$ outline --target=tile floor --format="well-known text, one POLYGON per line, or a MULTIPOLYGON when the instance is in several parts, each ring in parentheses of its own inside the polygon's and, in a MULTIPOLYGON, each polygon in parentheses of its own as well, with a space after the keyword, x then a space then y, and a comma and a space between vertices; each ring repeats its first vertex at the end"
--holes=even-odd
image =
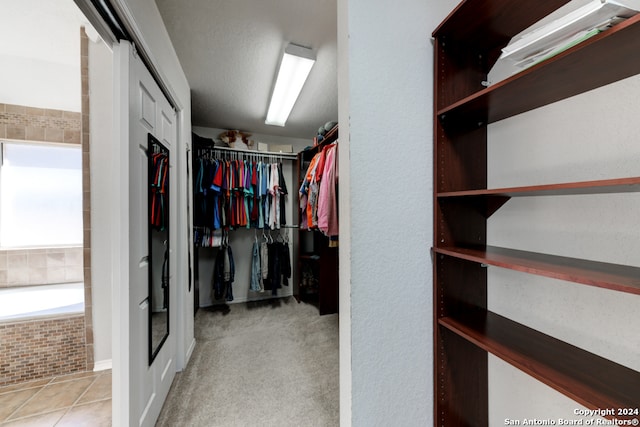
POLYGON ((83 426, 94 427, 111 426, 111 370, 98 372, 85 372, 1 387, 0 388, 0 426, 5 427, 54 427, 83 426))

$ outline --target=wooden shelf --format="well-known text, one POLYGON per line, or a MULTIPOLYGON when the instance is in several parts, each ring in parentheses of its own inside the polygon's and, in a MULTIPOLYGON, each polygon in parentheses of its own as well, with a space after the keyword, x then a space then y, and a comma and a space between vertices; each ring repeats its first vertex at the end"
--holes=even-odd
POLYGON ((433 281, 434 347, 434 425, 456 427, 489 425, 490 384, 488 370, 488 351, 526 373, 591 409, 637 408, 640 401, 640 373, 486 310, 490 278, 485 267, 489 265, 640 296, 640 268, 616 264, 487 246, 487 219, 513 197, 565 196, 640 192, 640 177, 496 188, 487 187, 488 169, 501 165, 488 164, 489 124, 640 74, 640 14, 596 35, 565 51, 488 87, 482 86, 490 70, 511 38, 566 4, 569 0, 463 0, 434 31, 434 200, 433 281))
POLYGON ((640 268, 636 267, 571 258, 490 246, 480 248, 443 247, 434 249, 436 253, 470 261, 557 279, 634 294, 640 295, 640 268))
POLYGON ((460 127, 464 124, 474 126, 492 123, 614 82, 640 73, 640 36, 639 14, 591 38, 556 56, 529 68, 503 81, 438 110, 437 114, 445 128, 452 126, 460 127))
POLYGON ((338 139, 339 130, 339 126, 337 123, 333 128, 326 132, 322 140, 315 145, 309 147, 301 153, 306 153, 317 152, 326 145, 330 144, 334 142, 338 139))
POLYGON ((631 192, 640 192, 640 177, 603 180, 578 182, 556 184, 490 189, 459 191, 438 193, 437 198, 466 197, 491 196, 516 197, 547 196, 556 195, 564 195, 605 194, 631 192))
POLYGON ((319 142, 319 146, 326 144, 328 140, 329 143, 334 141, 337 140, 339 127, 337 123, 336 125, 325 134, 323 140, 319 142))
POLYGON ((481 1, 462 1, 433 32, 433 37, 444 37, 468 44, 485 51, 506 45, 510 39, 510 35, 519 33, 570 1, 568 0, 543 0, 537 1, 536 8, 523 7, 522 2, 518 0, 485 0, 481 1))
MULTIPOLYGON (((446 328, 464 339, 489 352, 590 409, 625 408, 637 408, 640 401, 640 373, 539 332, 491 312, 481 311, 461 318, 444 317, 438 320, 439 325, 446 328)), ((626 419, 623 416, 614 415, 606 418, 626 419)), ((638 418, 632 416, 627 419, 638 418)))

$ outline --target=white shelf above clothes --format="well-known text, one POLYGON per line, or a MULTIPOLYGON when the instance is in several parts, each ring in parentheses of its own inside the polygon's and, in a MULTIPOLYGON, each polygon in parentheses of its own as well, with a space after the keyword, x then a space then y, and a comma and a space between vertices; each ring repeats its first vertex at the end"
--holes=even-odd
POLYGON ((280 152, 268 151, 260 151, 243 149, 239 149, 228 147, 215 146, 208 148, 214 150, 219 150, 223 152, 238 153, 244 155, 254 156, 266 158, 267 157, 274 157, 283 159, 294 160, 297 158, 297 154, 293 153, 280 152))

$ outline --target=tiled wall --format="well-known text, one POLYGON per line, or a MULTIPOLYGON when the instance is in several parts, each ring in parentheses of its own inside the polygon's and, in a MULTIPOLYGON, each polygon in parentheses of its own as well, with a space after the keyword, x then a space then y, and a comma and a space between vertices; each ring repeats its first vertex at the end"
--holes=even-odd
POLYGON ((0 139, 70 143, 82 145, 83 173, 83 227, 84 235, 83 248, 49 249, 18 251, 0 251, 0 287, 34 285, 40 282, 55 283, 84 281, 85 291, 85 314, 61 318, 50 318, 10 323, 0 323, 0 385, 79 371, 90 370, 94 368, 91 284, 91 262, 90 180, 89 157, 90 145, 88 67, 88 38, 83 27, 80 31, 81 44, 82 113, 37 108, 0 103, 0 139))
POLYGON ((0 323, 0 386, 87 370, 84 315, 80 314, 75 316, 60 318, 51 318, 10 323, 0 323))
POLYGON ((83 247, 72 247, 70 248, 52 248, 9 250, 0 250, 0 288, 48 284, 82 282, 84 277, 83 260, 83 247))
POLYGON ((58 142, 81 144, 81 113, 58 110, 45 109, 9 104, 0 104, 0 138, 15 140, 58 142))
POLYGON ((85 293, 84 298, 86 335, 86 348, 87 370, 94 370, 94 345, 92 313, 93 313, 91 269, 91 194, 90 171, 90 112, 89 103, 90 99, 89 88, 89 39, 83 26, 80 30, 81 46, 81 111, 81 135, 83 178, 83 235, 84 257, 84 285, 85 293))

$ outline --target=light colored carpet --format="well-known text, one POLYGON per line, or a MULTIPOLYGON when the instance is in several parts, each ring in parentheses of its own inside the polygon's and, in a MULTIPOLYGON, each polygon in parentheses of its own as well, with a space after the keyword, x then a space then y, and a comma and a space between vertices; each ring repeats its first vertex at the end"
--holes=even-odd
POLYGON ((338 315, 319 316, 316 307, 297 303, 293 297, 265 302, 229 305, 230 311, 199 309, 195 321, 196 347, 187 368, 176 376, 156 426, 212 427, 217 426, 339 426, 339 378, 338 315))

